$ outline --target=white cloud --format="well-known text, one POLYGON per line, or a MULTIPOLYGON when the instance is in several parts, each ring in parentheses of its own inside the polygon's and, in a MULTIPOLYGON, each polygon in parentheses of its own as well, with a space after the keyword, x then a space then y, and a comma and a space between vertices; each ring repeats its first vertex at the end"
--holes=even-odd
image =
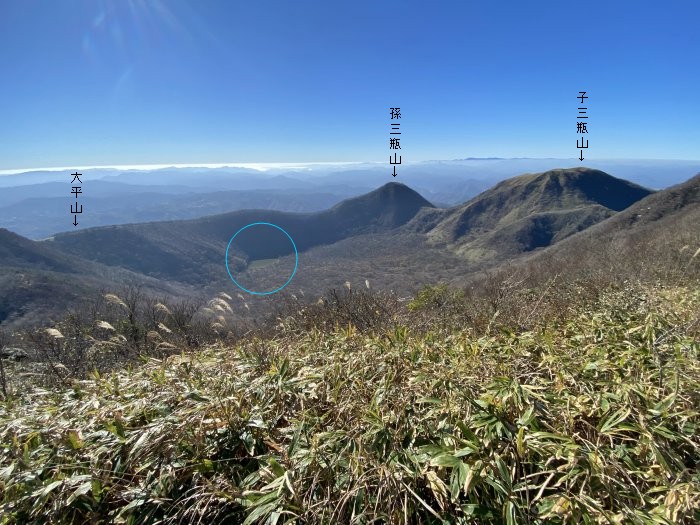
POLYGON ((306 170, 312 169, 318 167, 326 168, 335 166, 340 167, 367 164, 366 162, 320 162, 298 163, 237 163, 213 163, 191 164, 145 164, 121 165, 77 166, 51 167, 44 167, 0 170, 0 175, 5 175, 16 174, 34 171, 63 171, 105 169, 134 170, 154 170, 166 168, 245 168, 257 170, 262 172, 274 169, 286 169, 291 170, 295 169, 306 170))

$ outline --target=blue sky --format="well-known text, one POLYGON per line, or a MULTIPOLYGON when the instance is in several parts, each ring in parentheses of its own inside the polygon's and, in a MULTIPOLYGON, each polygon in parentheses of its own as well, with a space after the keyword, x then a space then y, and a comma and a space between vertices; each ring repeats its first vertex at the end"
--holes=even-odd
POLYGON ((0 169, 123 164, 249 162, 379 161, 388 157, 389 107, 402 107, 402 154, 407 161, 472 157, 577 157, 577 91, 588 91, 589 158, 698 159, 700 44, 697 31, 700 3, 692 1, 659 2, 465 1, 300 1, 31 0, 0 0, 0 120, 0 169))

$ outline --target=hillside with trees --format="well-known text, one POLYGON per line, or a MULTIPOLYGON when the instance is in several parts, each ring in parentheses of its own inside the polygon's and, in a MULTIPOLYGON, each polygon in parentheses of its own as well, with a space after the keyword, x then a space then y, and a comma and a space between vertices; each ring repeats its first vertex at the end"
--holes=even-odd
POLYGON ((700 240, 697 228, 698 177, 683 184, 648 196, 603 221, 516 262, 473 274, 463 287, 434 282, 407 299, 366 286, 343 286, 314 298, 286 295, 254 322, 236 316, 246 298, 221 292, 204 304, 154 298, 137 285, 110 291, 47 326, 13 333, 1 331, 0 510, 5 523, 400 523, 623 523, 692 524, 700 519, 698 463, 700 416, 700 240))

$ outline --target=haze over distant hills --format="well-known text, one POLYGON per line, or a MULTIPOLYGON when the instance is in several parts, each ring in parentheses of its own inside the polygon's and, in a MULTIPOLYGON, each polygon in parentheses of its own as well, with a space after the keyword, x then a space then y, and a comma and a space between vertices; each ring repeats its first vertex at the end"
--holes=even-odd
MULTIPOLYGON (((152 277, 200 285, 214 281, 221 273, 221 254, 231 236, 243 226, 256 222, 271 222, 285 229, 292 236, 300 252, 363 235, 365 246, 377 248, 377 236, 413 236, 415 245, 414 260, 421 260, 420 252, 430 245, 455 254, 464 260, 472 270, 551 244, 611 216, 649 194, 650 190, 586 167, 521 176, 502 182, 464 204, 444 210, 434 208, 431 203, 403 184, 390 183, 370 193, 344 201, 326 211, 312 214, 298 214, 261 210, 247 210, 187 221, 145 223, 89 229, 55 235, 49 243, 65 251, 103 264, 120 266, 152 277)), ((248 256, 238 262, 238 270, 244 269, 248 261, 280 257, 291 254, 291 245, 274 243, 265 232, 236 247, 248 256)), ((348 252, 351 260, 372 258, 372 254, 361 255, 364 250, 360 247, 348 252)), ((400 255, 389 240, 384 243, 383 251, 400 255)), ((342 271, 344 264, 333 264, 342 271)))
MULTIPOLYGON (((78 228, 160 220, 170 220, 194 218, 241 209, 272 209, 281 211, 304 212, 320 211, 333 205, 352 194, 328 193, 316 193, 293 190, 235 190, 201 193, 193 193, 190 188, 149 186, 145 187, 100 181, 93 181, 80 199, 85 214, 78 218, 78 228)), ((74 228, 67 219, 72 217, 68 212, 66 197, 35 197, 16 200, 10 190, 22 190, 26 193, 26 187, 7 188, 8 194, 0 196, 0 202, 12 202, 0 207, 0 223, 8 229, 34 239, 41 239, 56 233, 57 225, 64 225, 61 229, 74 228)), ((39 187, 37 193, 43 193, 43 186, 53 186, 61 183, 48 183, 39 187)), ((61 184, 60 192, 66 193, 66 184, 61 184)))
MULTIPOLYGON (((477 272, 536 254, 555 253, 562 257, 581 248, 577 243, 606 243, 615 236, 634 238, 634 232, 652 229, 662 238, 660 228, 682 223, 692 230, 689 222, 700 220, 697 203, 699 178, 658 193, 591 168, 571 168, 518 176, 500 183, 464 203, 445 209, 436 208, 430 201, 403 183, 391 182, 371 192, 345 200, 323 211, 300 213, 266 210, 242 210, 194 219, 107 226, 63 233, 37 243, 6 231, 0 232, 0 289, 5 293, 0 309, 4 318, 19 321, 36 309, 55 311, 82 295, 126 283, 141 285, 153 293, 184 297, 196 294, 215 294, 221 291, 238 292, 226 273, 224 253, 232 234, 252 222, 271 222, 287 230, 299 249, 299 269, 287 291, 315 295, 348 281, 359 286, 367 279, 375 289, 391 289, 401 293, 412 293, 422 285, 442 280, 460 284, 477 272)), ((294 257, 289 242, 275 242, 273 232, 260 231, 255 235, 235 240, 229 263, 236 275, 272 290, 284 282, 294 257)), ((248 301, 262 308, 263 302, 248 301)))
MULTIPOLYGON (((300 251, 323 244, 332 244, 347 237, 390 230, 408 222, 421 207, 433 207, 430 203, 408 187, 397 183, 391 183, 362 196, 346 200, 327 210, 312 214, 298 214, 267 210, 244 210, 186 221, 158 222, 94 228, 55 235, 47 244, 100 263, 119 266, 154 277, 193 284, 204 284, 221 275, 223 253, 228 242, 234 233, 246 225, 257 222, 271 222, 281 227, 291 235, 300 251)), ((263 232, 238 246, 237 252, 245 253, 250 260, 265 259, 287 255, 293 251, 291 245, 271 242, 270 233, 263 232)))
MULTIPOLYGON (((193 218, 251 208, 304 212, 320 211, 346 198, 363 194, 377 187, 379 181, 392 180, 384 163, 275 165, 250 167, 191 167, 148 169, 93 168, 82 170, 84 211, 76 228, 67 209, 71 201, 69 169, 57 171, 38 171, 0 176, 0 225, 27 237, 40 239, 58 232, 114 224, 193 218)), ((438 207, 449 207, 465 202, 498 182, 526 172, 540 172, 578 162, 559 159, 506 159, 492 158, 408 163, 400 169, 398 181, 408 185, 438 207)), ((650 188, 660 189, 685 180, 688 174, 700 171, 700 161, 671 161, 599 160, 586 165, 650 188)))

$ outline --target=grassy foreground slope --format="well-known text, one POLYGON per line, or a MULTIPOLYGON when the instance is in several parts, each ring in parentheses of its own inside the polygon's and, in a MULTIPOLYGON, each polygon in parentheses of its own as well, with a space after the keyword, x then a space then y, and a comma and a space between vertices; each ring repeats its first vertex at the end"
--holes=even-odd
MULTIPOLYGON (((75 382, 59 390, 30 389, 0 405, 0 490, 2 523, 510 523, 696 523, 700 518, 700 478, 697 452, 700 446, 699 290, 646 288, 611 291, 558 320, 517 334, 502 326, 479 332, 442 327, 412 332, 399 322, 390 329, 362 334, 353 329, 285 331, 268 340, 254 339, 163 360, 150 359, 142 367, 75 382)), ((412 304, 414 312, 431 307, 419 299, 412 304)))

